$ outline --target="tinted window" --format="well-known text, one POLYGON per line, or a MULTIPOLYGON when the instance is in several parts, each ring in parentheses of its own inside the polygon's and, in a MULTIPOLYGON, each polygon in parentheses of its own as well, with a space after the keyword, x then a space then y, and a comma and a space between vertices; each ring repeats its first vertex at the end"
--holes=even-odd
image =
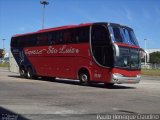
POLYGON ((11 47, 17 47, 18 42, 17 38, 12 38, 11 41, 11 47))
POLYGON ((112 67, 113 65, 113 51, 111 43, 110 45, 111 41, 109 35, 109 33, 106 27, 102 25, 94 25, 92 28, 91 44, 92 46, 92 52, 95 59, 99 64, 107 67, 112 67))
POLYGON ((63 31, 55 31, 48 34, 48 40, 50 44, 62 44, 66 42, 63 40, 63 31))
POLYGON ((21 41, 25 41, 23 45, 25 46, 23 47, 28 47, 36 45, 36 42, 37 40, 35 35, 33 35, 29 36, 23 37, 25 38, 21 41))
POLYGON ((89 27, 83 27, 79 28, 76 28, 75 31, 74 41, 79 43, 88 42, 89 42, 89 27))
POLYGON ((49 41, 48 40, 48 35, 46 34, 38 34, 37 39, 37 45, 48 45, 49 41))
POLYGON ((71 43, 73 44, 78 43, 89 42, 89 27, 83 27, 79 28, 70 29, 55 31, 51 33, 49 33, 49 38, 50 44, 67 44, 71 43))
POLYGON ((65 42, 66 43, 76 43, 74 40, 74 30, 72 29, 68 29, 70 30, 65 30, 63 33, 63 39, 65 42))
POLYGON ((94 28, 92 32, 92 42, 98 44, 109 44, 110 42, 109 38, 109 34, 104 26, 94 26, 94 28))
POLYGON ((116 43, 117 42, 123 42, 122 36, 119 28, 117 27, 113 27, 113 31, 116 43))
POLYGON ((140 69, 140 63, 139 50, 137 49, 133 49, 129 48, 119 47, 120 49, 120 56, 118 57, 116 57, 115 62, 115 66, 118 67, 130 69, 140 69))
POLYGON ((28 47, 36 45, 36 36, 34 35, 30 35, 32 36, 25 36, 13 38, 11 41, 11 46, 14 47, 28 47))
POLYGON ((139 46, 138 42, 133 31, 130 30, 129 32, 129 36, 132 43, 135 45, 139 46))
POLYGON ((29 35, 20 37, 12 38, 11 42, 11 46, 24 47, 37 46, 35 45, 40 46, 55 44, 65 44, 74 43, 72 44, 78 43, 89 42, 89 27, 79 27, 81 28, 68 29, 64 30, 60 30, 47 33, 43 33, 36 35, 29 35))

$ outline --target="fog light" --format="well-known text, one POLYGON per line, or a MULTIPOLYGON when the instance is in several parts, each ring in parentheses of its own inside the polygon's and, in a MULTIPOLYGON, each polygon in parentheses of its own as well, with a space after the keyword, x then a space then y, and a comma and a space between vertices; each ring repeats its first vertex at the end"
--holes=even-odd
POLYGON ((140 78, 141 76, 139 73, 136 77, 140 78))

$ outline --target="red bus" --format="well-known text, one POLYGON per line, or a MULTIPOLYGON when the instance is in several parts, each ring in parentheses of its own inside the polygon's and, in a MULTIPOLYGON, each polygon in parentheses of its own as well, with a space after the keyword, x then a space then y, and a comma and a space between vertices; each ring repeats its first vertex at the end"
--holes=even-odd
POLYGON ((19 67, 20 75, 22 77, 30 78, 34 78, 38 76, 44 77, 57 78, 55 77, 64 78, 79 80, 82 85, 87 85, 93 82, 100 82, 104 83, 108 85, 112 85, 116 83, 139 83, 140 79, 141 62, 140 57, 140 53, 142 50, 139 46, 138 42, 134 34, 133 29, 119 24, 103 22, 98 22, 96 23, 89 23, 76 25, 72 25, 52 28, 40 30, 39 31, 25 34, 16 35, 11 38, 11 51, 19 67))

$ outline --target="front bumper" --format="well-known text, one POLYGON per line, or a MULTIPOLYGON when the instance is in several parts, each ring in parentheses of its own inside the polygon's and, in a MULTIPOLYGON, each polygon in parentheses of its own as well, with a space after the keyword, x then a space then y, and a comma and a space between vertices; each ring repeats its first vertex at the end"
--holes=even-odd
POLYGON ((124 83, 139 83, 140 81, 141 76, 139 75, 138 75, 135 77, 126 77, 119 74, 112 74, 111 81, 111 83, 115 83, 119 84, 124 83))

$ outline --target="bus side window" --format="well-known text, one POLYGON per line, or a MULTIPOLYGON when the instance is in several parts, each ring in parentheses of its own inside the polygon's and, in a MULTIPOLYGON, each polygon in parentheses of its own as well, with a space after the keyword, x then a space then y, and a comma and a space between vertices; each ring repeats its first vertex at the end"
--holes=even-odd
POLYGON ((76 41, 82 43, 90 41, 89 40, 89 27, 83 27, 81 28, 76 28, 75 33, 75 39, 76 41))
POLYGON ((79 32, 77 28, 76 28, 72 30, 72 43, 79 43, 79 32))
POLYGON ((80 42, 89 42, 89 27, 83 27, 85 28, 81 28, 80 37, 80 42))
POLYGON ((59 34, 58 38, 59 36, 59 42, 57 43, 62 44, 64 43, 63 36, 63 31, 60 31, 59 34))
POLYGON ((32 35, 25 38, 25 40, 26 44, 25 42, 26 46, 25 44, 26 47, 35 46, 36 42, 37 42, 36 37, 35 35, 32 35))
POLYGON ((51 44, 56 44, 57 42, 57 32, 53 31, 55 32, 50 33, 52 34, 51 44))
MULTIPOLYGON (((73 29, 67 29, 69 30, 65 30, 61 31, 63 30, 55 31, 53 32, 48 35, 49 43, 52 44, 65 44, 74 43, 78 43, 75 38, 75 34, 75 30, 73 29)), ((79 37, 79 35, 76 36, 78 39, 79 37)))
POLYGON ((48 45, 48 38, 47 34, 38 34, 37 39, 37 45, 43 46, 44 45, 48 45))
POLYGON ((18 42, 17 37, 13 37, 11 40, 11 47, 18 47, 17 44, 18 46, 18 42))
POLYGON ((21 38, 23 37, 18 37, 18 43, 19 47, 23 47, 21 48, 25 47, 25 41, 21 38))
POLYGON ((54 31, 52 34, 52 44, 62 44, 63 42, 63 35, 62 31, 54 31))
POLYGON ((49 33, 48 36, 48 43, 49 45, 53 44, 53 37, 52 33, 49 33))
POLYGON ((73 43, 72 32, 72 30, 70 29, 65 31, 64 30, 63 37, 64 43, 73 43))

